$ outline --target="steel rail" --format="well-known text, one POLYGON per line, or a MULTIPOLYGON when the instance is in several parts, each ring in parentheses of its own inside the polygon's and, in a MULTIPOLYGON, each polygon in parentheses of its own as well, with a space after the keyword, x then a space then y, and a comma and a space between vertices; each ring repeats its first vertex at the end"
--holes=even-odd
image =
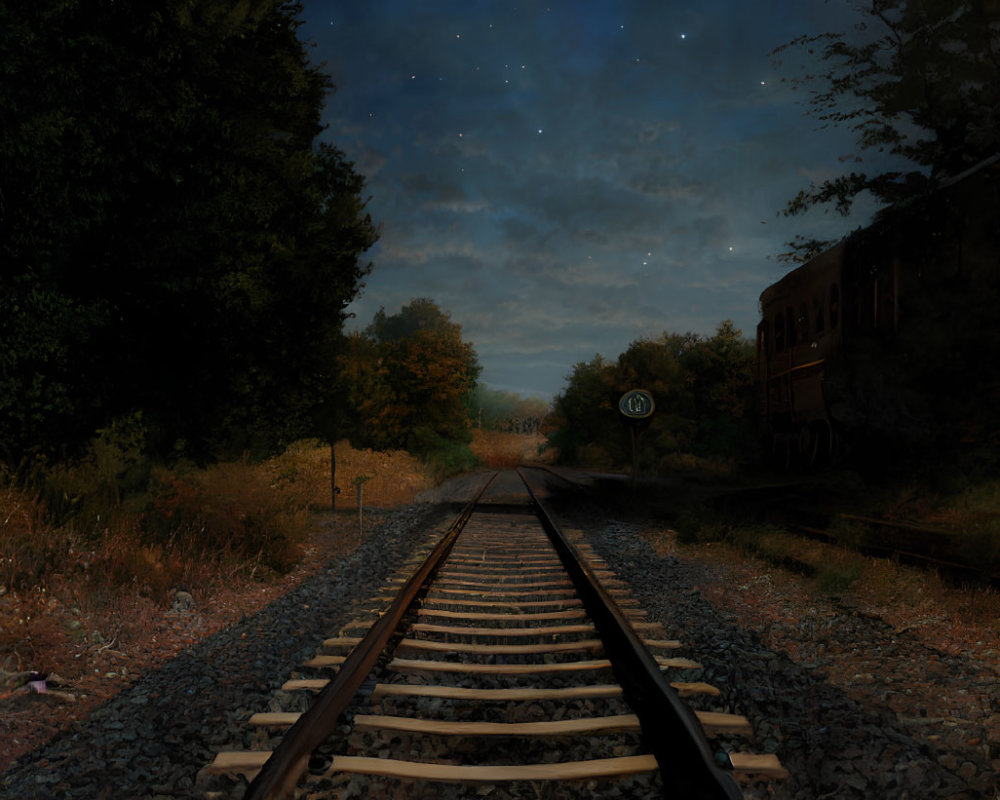
POLYGON ((623 688, 623 693, 639 718, 644 736, 656 759, 668 795, 693 800, 742 800, 742 792, 732 775, 716 766, 710 745, 693 710, 680 700, 663 674, 659 665, 633 630, 626 617, 590 567, 557 525, 537 497, 522 470, 518 470, 545 529, 569 574, 579 595, 603 642, 615 676, 623 688))
POLYGON ((306 769, 312 752, 335 731, 340 716, 374 667, 404 615, 432 579, 446 558, 485 490, 496 476, 495 472, 482 486, 415 573, 408 580, 385 613, 375 622, 361 641, 350 653, 336 675, 318 695, 310 707, 287 732, 252 782, 244 796, 246 800, 282 800, 293 797, 297 782, 306 769))

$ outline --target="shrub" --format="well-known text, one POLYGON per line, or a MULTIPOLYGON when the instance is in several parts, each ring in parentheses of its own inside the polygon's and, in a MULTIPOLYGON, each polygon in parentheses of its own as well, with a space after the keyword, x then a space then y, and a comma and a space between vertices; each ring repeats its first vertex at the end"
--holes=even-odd
POLYGON ((118 419, 107 428, 99 430, 82 457, 74 461, 57 464, 37 463, 33 482, 40 486, 40 495, 46 509, 58 524, 76 517, 86 525, 102 520, 106 521, 121 509, 123 498, 145 492, 151 473, 151 462, 144 452, 146 433, 140 413, 118 419))
POLYGON ((677 532, 677 542, 684 544, 695 544, 716 541, 723 541, 728 537, 730 530, 728 523, 707 509, 681 511, 674 523, 674 527, 677 532))
POLYGON ((470 450, 471 433, 467 441, 458 441, 443 437, 428 427, 420 426, 413 429, 408 437, 407 450, 418 457, 433 470, 438 480, 472 469, 480 465, 480 459, 470 450))
POLYGON ((143 528, 157 542, 179 538, 187 549, 200 549, 241 559, 257 561, 281 573, 289 570, 298 559, 300 546, 305 536, 306 508, 289 501, 284 494, 271 485, 267 471, 244 460, 216 465, 189 475, 179 476, 163 472, 157 473, 152 500, 142 520, 143 528))
POLYGON ((855 560, 834 560, 825 560, 815 565, 815 579, 819 588, 824 592, 835 595, 843 594, 862 578, 864 572, 861 561, 855 560))
POLYGON ((5 590, 15 591, 34 586, 36 577, 45 574, 48 564, 52 563, 53 550, 57 550, 47 533, 43 507, 37 498, 22 490, 6 485, 0 492, 0 585, 5 590))

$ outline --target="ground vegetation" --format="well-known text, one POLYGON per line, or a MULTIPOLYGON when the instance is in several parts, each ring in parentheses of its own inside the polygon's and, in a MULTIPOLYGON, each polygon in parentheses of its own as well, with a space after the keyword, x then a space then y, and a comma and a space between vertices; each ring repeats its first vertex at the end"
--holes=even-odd
POLYGON ((712 337, 664 333, 660 338, 635 340, 614 362, 599 355, 574 367, 564 391, 556 397, 544 427, 550 446, 558 451, 562 462, 611 469, 625 468, 632 463, 631 431, 618 409, 619 398, 630 389, 644 389, 652 395, 656 407, 652 417, 637 424, 640 468, 646 474, 664 473, 670 469, 717 465, 730 470, 741 457, 751 457, 756 441, 753 408, 753 346, 729 320, 720 324, 712 337))

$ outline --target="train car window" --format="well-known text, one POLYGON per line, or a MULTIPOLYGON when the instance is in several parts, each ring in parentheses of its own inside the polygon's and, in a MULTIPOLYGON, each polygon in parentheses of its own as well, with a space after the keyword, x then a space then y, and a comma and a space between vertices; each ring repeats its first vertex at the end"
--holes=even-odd
POLYGON ((785 340, 785 326, 783 314, 779 310, 774 317, 774 346, 775 352, 779 353, 784 350, 785 340))
POLYGON ((798 321, 798 339, 801 341, 808 341, 810 328, 809 323, 809 318, 807 305, 804 301, 800 306, 798 321))
POLYGON ((765 318, 760 323, 757 330, 757 352, 758 360, 766 359, 770 348, 770 326, 769 321, 765 318))
POLYGON ((823 332, 825 328, 825 320, 823 299, 821 295, 817 295, 814 299, 814 308, 815 330, 816 334, 819 334, 823 332))
POLYGON ((797 328, 794 310, 792 307, 787 307, 785 316, 786 332, 787 347, 791 349, 795 347, 797 343, 797 328))
POLYGON ((830 299, 830 308, 829 313, 831 329, 836 328, 839 322, 839 310, 840 294, 838 284, 832 284, 829 291, 830 299))

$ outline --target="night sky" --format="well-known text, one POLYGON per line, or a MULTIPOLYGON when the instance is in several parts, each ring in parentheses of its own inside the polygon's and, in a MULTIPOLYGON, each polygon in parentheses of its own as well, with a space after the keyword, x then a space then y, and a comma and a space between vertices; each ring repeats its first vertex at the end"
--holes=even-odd
POLYGON ((861 165, 840 160, 857 152, 852 132, 824 128, 805 114, 808 94, 791 86, 803 59, 775 66, 770 51, 802 34, 849 30, 861 19, 845 0, 665 0, 609 2, 442 2, 438 0, 306 0, 300 36, 315 44, 310 57, 330 74, 338 90, 327 100, 325 138, 343 149, 366 179, 372 217, 381 227, 381 239, 368 255, 375 268, 353 306, 349 329, 365 327, 380 306, 391 314, 415 297, 430 297, 462 327, 464 338, 475 345, 488 387, 548 397, 562 390, 574 364, 600 354, 612 360, 637 338, 689 331, 709 336, 728 317, 751 338, 758 320, 757 301, 761 290, 791 269, 774 258, 797 233, 836 239, 869 219, 871 204, 845 219, 831 211, 784 219, 779 212, 801 187, 854 169, 876 171, 886 163, 869 154, 861 165))

